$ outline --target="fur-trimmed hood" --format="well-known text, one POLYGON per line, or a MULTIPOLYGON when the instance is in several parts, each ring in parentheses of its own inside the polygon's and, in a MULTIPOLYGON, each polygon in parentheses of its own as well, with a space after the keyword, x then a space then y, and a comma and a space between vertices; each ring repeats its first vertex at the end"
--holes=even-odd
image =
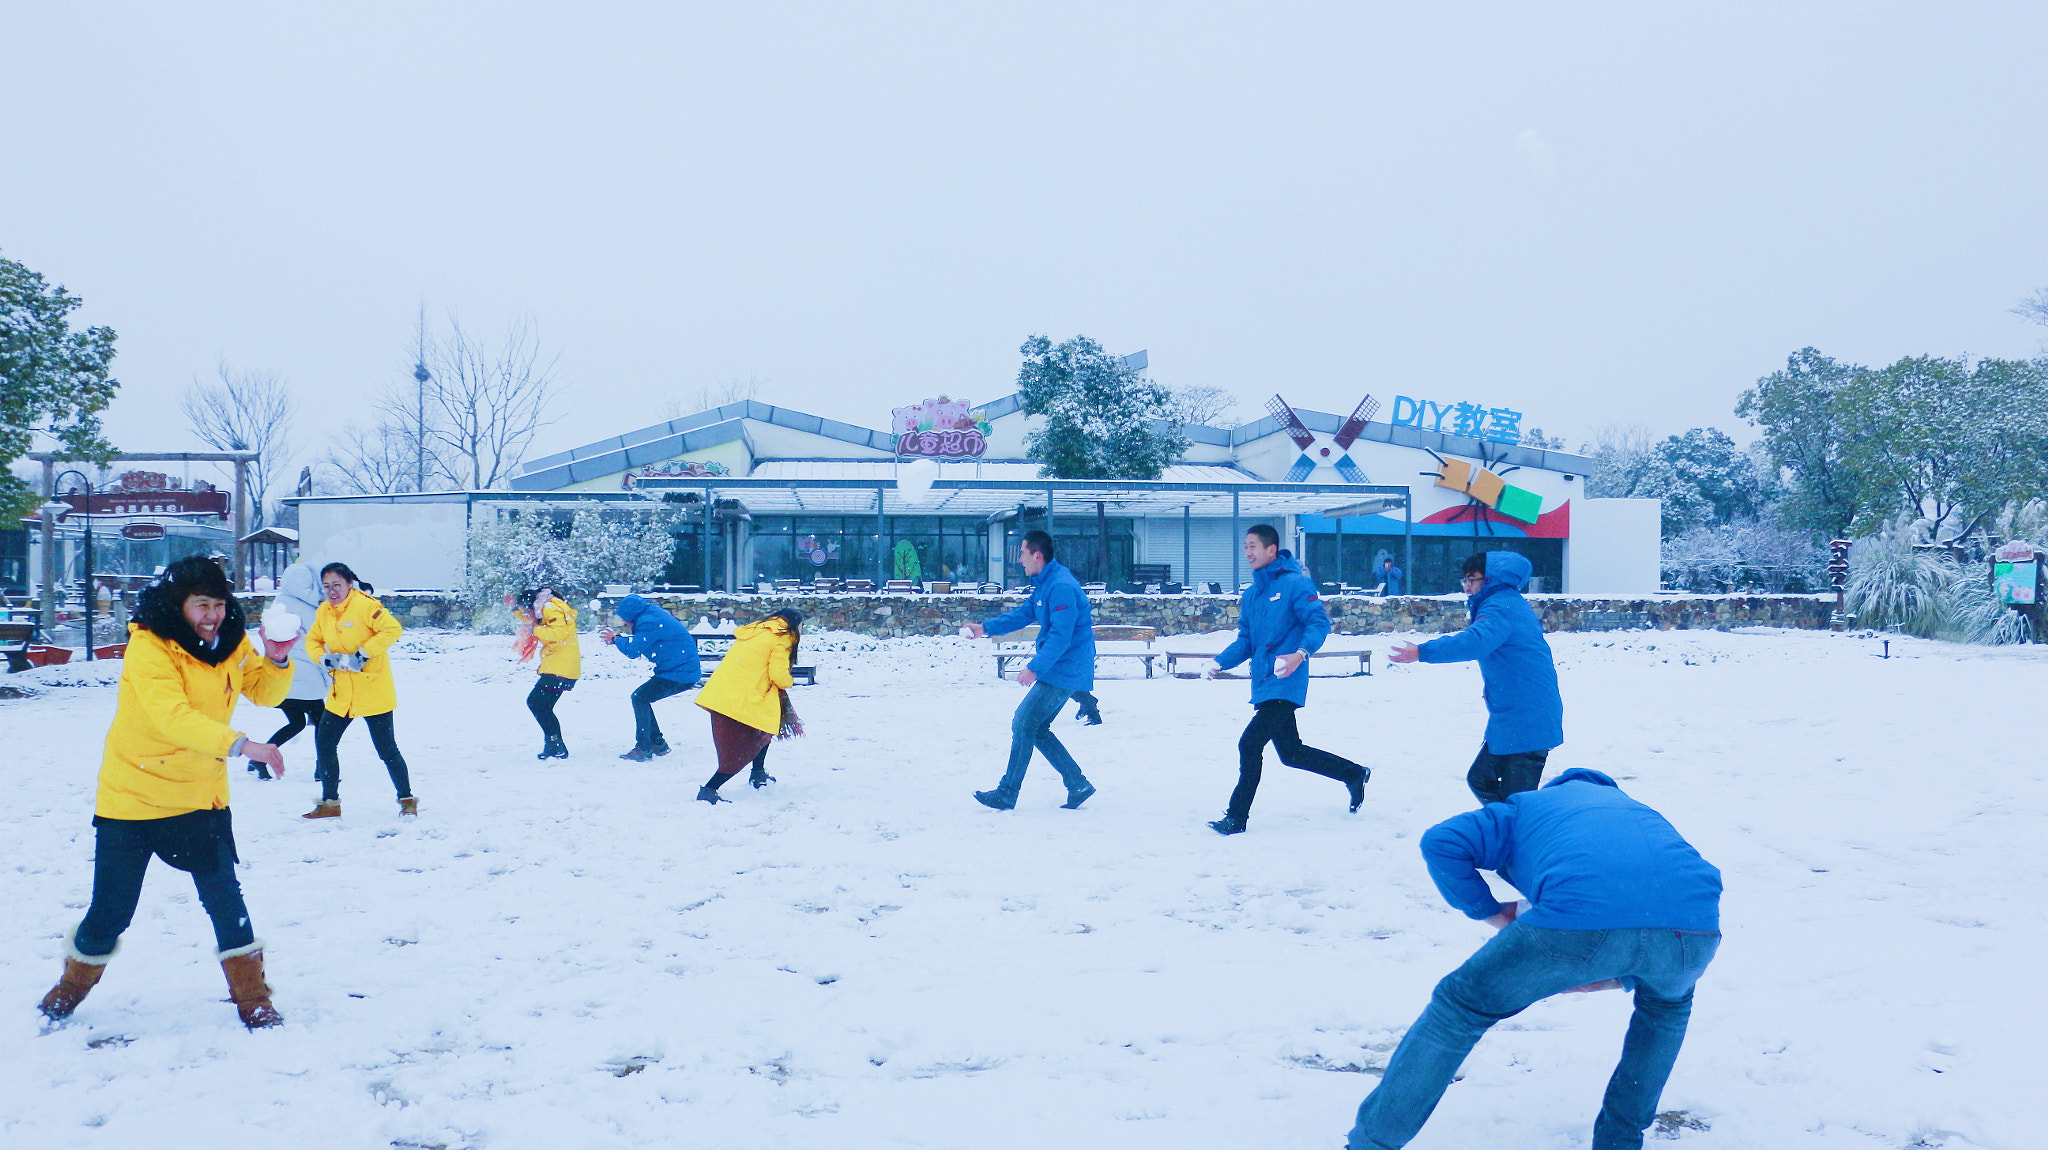
POLYGON ((163 579, 141 591, 134 620, 135 624, 166 640, 173 642, 207 666, 218 666, 239 651, 246 634, 246 615, 226 578, 216 565, 204 559, 187 559, 174 564, 163 579), (204 644, 183 613, 186 600, 194 594, 222 598, 228 604, 217 642, 211 648, 204 644))

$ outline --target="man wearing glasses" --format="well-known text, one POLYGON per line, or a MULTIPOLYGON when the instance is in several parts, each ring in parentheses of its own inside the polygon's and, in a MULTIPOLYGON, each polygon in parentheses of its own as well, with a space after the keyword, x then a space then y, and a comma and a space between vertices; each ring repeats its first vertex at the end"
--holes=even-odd
POLYGON ((1465 630, 1420 644, 1396 643, 1390 656, 1395 663, 1478 661, 1489 715, 1483 745, 1468 772, 1468 786, 1482 804, 1503 802, 1511 795, 1537 789, 1550 751, 1562 743, 1562 704, 1553 660, 1539 620, 1521 592, 1533 572, 1528 559, 1513 552, 1495 551, 1470 555, 1462 565, 1462 586, 1469 598, 1470 622, 1465 630))

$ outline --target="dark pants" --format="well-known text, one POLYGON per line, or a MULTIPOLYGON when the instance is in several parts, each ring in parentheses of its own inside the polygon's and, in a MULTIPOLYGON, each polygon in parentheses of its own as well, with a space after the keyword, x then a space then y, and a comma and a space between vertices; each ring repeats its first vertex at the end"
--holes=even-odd
POLYGON ((1264 746, 1271 742, 1283 764, 1349 784, 1365 775, 1364 768, 1340 756, 1305 745, 1299 737, 1295 715, 1297 705, 1287 700, 1268 700, 1256 704, 1255 715, 1242 734, 1238 746, 1240 761, 1240 778, 1231 796, 1227 813, 1231 817, 1246 821, 1261 779, 1264 746))
POLYGON ((1484 743, 1468 772, 1468 787, 1482 804, 1503 802, 1511 795, 1539 789, 1549 750, 1526 751, 1508 755, 1493 754, 1484 743))
POLYGON ((324 712, 324 702, 319 699, 286 699, 279 704, 278 709, 283 712, 287 720, 286 724, 277 730, 268 740, 273 745, 283 745, 309 726, 318 727, 320 715, 324 712))
MULTIPOLYGON (((316 777, 322 784, 322 801, 338 801, 339 769, 338 744, 353 719, 323 710, 316 734, 316 777)), ((399 799, 412 797, 407 766, 395 742, 392 711, 364 718, 376 750, 386 767, 399 799)))
POLYGON ((666 743, 652 708, 652 703, 674 696, 699 684, 674 681, 656 676, 651 677, 630 695, 635 722, 635 749, 649 750, 666 743))
POLYGON ((1099 700, 1090 691, 1075 691, 1072 696, 1077 705, 1077 715, 1081 717, 1094 716, 1099 717, 1099 700))
MULTIPOLYGON (((130 924, 137 907, 147 867, 158 846, 152 840, 156 825, 170 820, 130 820, 96 819, 96 843, 92 900, 87 914, 77 929, 74 942, 80 953, 95 957, 112 953, 120 936, 130 924)), ((213 924, 218 949, 223 951, 247 946, 255 940, 243 897, 233 869, 234 854, 231 846, 224 844, 215 852, 212 865, 191 874, 201 903, 213 924)))
POLYGON ((767 750, 773 739, 773 735, 714 711, 710 713, 713 741, 718 761, 717 772, 719 776, 730 777, 751 762, 764 764, 767 750))
POLYGON ((550 741, 560 741, 562 737, 561 726, 553 711, 562 694, 574 688, 576 680, 550 674, 541 674, 527 697, 526 704, 540 726, 546 739, 550 741))

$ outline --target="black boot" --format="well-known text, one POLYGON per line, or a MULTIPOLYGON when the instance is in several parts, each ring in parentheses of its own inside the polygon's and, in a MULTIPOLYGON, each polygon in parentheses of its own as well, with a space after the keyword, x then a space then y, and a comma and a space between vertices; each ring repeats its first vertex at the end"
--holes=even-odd
POLYGON ((714 804, 731 801, 723 798, 719 793, 719 788, 733 776, 715 773, 706 783, 701 786, 697 796, 697 800, 714 804))
POLYGON ((771 782, 775 781, 775 777, 767 773, 764 766, 758 764, 753 766, 750 773, 749 782, 754 788, 759 789, 771 782))
POLYGON ((543 750, 536 756, 537 760, 546 760, 552 758, 569 758, 567 749, 562 739, 558 737, 549 737, 545 739, 543 750))
POLYGON ((1364 788, 1371 776, 1370 768, 1360 766, 1358 775, 1347 781, 1350 800, 1349 810, 1353 813, 1357 812, 1362 805, 1364 788))
POLYGON ((1222 818, 1206 824, 1213 830, 1222 835, 1230 835, 1242 833, 1246 830, 1247 820, 1243 818, 1227 814, 1222 818))

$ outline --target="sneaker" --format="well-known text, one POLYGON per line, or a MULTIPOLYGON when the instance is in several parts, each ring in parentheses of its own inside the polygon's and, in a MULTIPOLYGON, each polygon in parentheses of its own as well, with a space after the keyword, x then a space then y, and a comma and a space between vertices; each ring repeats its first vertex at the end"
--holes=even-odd
POLYGON ((1007 797, 995 790, 973 792, 973 797, 983 805, 998 810, 1010 810, 1014 808, 1015 802, 1014 798, 1007 797))
POLYGON ((621 759, 636 762, 648 762, 654 757, 654 752, 646 748, 636 747, 631 750, 618 756, 621 759))
POLYGON ((1246 829, 1246 820, 1227 815, 1221 819, 1212 821, 1207 824, 1211 829, 1222 835, 1230 835, 1243 833, 1246 829))
POLYGON ((1098 710, 1078 712, 1076 718, 1085 725, 1102 725, 1103 720, 1098 710))
POLYGON ((338 800, 321 800, 313 810, 303 814, 301 818, 312 819, 341 817, 341 810, 338 800))
POLYGON ((1364 787, 1371 777, 1371 768, 1361 767, 1359 776, 1347 783, 1350 798, 1349 811, 1354 814, 1359 810, 1362 804, 1364 787))
POLYGON ((1081 789, 1077 791, 1070 791, 1067 802, 1063 804, 1063 809, 1076 810, 1089 798, 1096 793, 1096 788, 1090 783, 1084 782, 1081 789))
POLYGON ((665 740, 657 740, 653 745, 651 749, 651 754, 655 757, 659 757, 669 755, 671 749, 665 740))

